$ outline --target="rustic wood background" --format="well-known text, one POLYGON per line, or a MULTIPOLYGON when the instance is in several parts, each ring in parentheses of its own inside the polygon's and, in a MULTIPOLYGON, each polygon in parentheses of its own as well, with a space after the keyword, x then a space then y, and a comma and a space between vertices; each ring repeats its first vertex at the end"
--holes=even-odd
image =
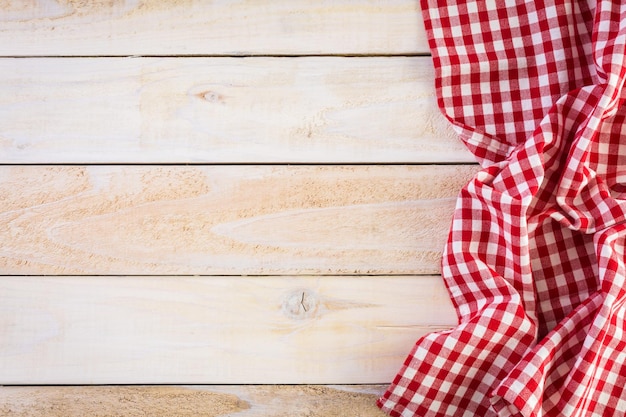
POLYGON ((416 0, 258 0, 254 1, 150 0, 17 0, 0 3, 0 384, 25 386, 0 388, 0 412, 13 416, 133 415, 378 416, 372 401, 392 379, 417 337, 455 324, 457 319, 439 275, 440 257, 458 191, 478 169, 436 107, 432 67, 416 0), (187 387, 36 387, 42 385, 127 384, 236 384, 187 387), (334 384, 322 386, 250 386, 246 384, 334 384))

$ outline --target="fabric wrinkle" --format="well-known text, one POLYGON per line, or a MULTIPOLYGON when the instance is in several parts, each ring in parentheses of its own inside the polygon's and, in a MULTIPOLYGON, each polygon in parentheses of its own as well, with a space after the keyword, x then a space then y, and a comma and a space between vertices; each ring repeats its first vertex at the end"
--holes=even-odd
POLYGON ((458 0, 420 0, 436 73, 435 85, 439 107, 483 169, 460 192, 442 262, 442 276, 460 320, 457 327, 419 339, 387 391, 377 403, 390 416, 516 416, 529 417, 626 415, 626 258, 626 139, 626 91, 626 5, 621 2, 560 0, 499 2, 458 0))

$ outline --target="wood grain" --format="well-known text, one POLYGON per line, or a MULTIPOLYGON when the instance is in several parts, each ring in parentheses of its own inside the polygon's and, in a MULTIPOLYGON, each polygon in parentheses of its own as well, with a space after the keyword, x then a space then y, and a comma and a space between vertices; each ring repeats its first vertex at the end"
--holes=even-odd
POLYGON ((456 136, 449 123, 439 112, 434 95, 434 76, 430 58, 205 58, 153 59, 149 58, 51 59, 0 59, 0 163, 195 163, 199 162, 242 163, 276 162, 285 163, 366 162, 474 162, 473 158, 456 136))
POLYGON ((440 276, 277 277, 0 277, 0 289, 3 299, 0 317, 0 384, 58 384, 253 383, 388 383, 417 339, 427 333, 456 325, 456 316, 440 276))
POLYGON ((364 0, 356 2, 351 0, 266 0, 244 1, 162 0, 91 1, 63 0, 18 0, 0 2, 0 54, 5 56, 42 55, 66 56, 121 55, 217 55, 386 54, 428 53, 422 20, 417 0, 364 0))
POLYGON ((440 258, 458 192, 477 170, 475 166, 394 166, 6 166, 0 167, 0 242, 0 274, 168 275, 185 274, 231 275, 319 274, 438 274, 440 258))
POLYGON ((375 405, 375 400, 384 392, 385 386, 376 385, 326 386, 273 386, 230 385, 224 386, 128 386, 0 387, 0 415, 15 417, 216 417, 224 416, 253 417, 380 417, 385 416, 375 405))

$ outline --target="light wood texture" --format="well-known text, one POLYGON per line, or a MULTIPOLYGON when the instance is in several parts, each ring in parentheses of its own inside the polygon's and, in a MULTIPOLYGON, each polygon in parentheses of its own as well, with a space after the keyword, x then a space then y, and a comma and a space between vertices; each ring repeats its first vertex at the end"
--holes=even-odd
POLYGON ((89 1, 61 0, 18 0, 0 2, 0 54, 5 56, 42 55, 50 56, 139 55, 217 55, 386 54, 404 54, 429 52, 417 0, 260 0, 250 1, 156 0, 89 1))
POLYGON ((0 274, 86 274, 90 275, 245 274, 439 274, 441 251, 446 239, 458 191, 477 171, 476 166, 387 166, 0 166, 0 274))
MULTIPOLYGON (((389 383, 419 336, 454 326, 456 315, 439 274, 440 258, 458 191, 474 174, 477 166, 376 165, 406 163, 466 163, 474 161, 437 109, 431 60, 426 42, 418 0, 215 0, 0 0, 0 165, 0 183, 0 384, 338 384, 389 383)), ((171 386, 0 387, 0 415, 15 417, 213 416, 262 417, 382 417, 374 402, 386 386, 183 385, 171 386)))
POLYGON ((0 387, 0 414, 9 417, 208 417, 381 417, 385 416, 375 405, 375 401, 383 392, 386 387, 377 385, 325 386, 249 386, 232 385, 228 386, 132 386, 34 387, 0 387))
POLYGON ((441 278, 436 276, 339 277, 230 277, 1 277, 0 340, 0 384, 222 383, 389 383, 417 339, 426 333, 451 327, 456 323, 456 316, 441 278))
POLYGON ((473 158, 456 136, 447 120, 439 113, 434 95, 434 77, 430 58, 324 58, 207 58, 11 59, 0 61, 0 163, 51 163, 218 162, 222 163, 295 162, 474 162, 473 158))

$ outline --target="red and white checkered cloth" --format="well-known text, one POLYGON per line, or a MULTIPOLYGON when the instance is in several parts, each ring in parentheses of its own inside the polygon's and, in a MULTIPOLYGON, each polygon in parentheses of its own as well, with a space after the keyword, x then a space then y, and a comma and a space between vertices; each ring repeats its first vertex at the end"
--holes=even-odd
POLYGON ((449 331, 429 335, 418 341, 392 385, 377 404, 391 416, 620 416, 626 415, 626 284, 626 111, 624 86, 626 71, 626 1, 526 0, 420 0, 434 62, 439 105, 482 166, 482 171, 461 191, 443 258, 443 276, 459 316, 459 326, 449 331))

